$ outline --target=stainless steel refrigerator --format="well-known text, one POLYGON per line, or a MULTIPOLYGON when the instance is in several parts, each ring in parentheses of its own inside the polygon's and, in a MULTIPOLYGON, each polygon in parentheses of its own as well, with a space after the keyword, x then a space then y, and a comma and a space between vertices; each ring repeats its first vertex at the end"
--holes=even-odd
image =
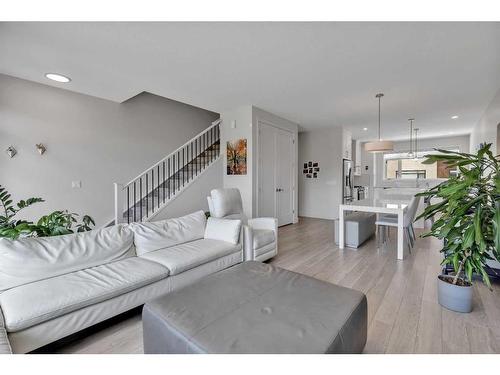
POLYGON ((343 183, 342 193, 343 197, 342 202, 344 204, 349 203, 353 201, 353 174, 352 161, 348 159, 343 159, 343 165, 342 169, 343 183))

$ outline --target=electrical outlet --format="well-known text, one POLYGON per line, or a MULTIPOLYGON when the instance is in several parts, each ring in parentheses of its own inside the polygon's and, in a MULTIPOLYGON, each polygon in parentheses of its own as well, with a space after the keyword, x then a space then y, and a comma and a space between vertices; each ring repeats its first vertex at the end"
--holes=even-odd
POLYGON ((82 185, 81 181, 72 181, 71 185, 73 189, 74 188, 81 188, 82 186, 82 185))

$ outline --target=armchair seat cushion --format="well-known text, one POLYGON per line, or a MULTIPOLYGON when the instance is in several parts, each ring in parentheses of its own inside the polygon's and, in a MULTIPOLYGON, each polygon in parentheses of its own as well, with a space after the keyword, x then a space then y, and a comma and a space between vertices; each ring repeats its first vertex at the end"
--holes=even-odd
POLYGON ((161 264, 169 269, 171 276, 184 272, 201 265, 241 250, 241 245, 213 239, 202 239, 147 253, 141 256, 141 257, 161 264))
POLYGON ((115 297, 150 284, 168 276, 169 270, 159 264, 135 257, 122 260, 55 277, 42 280, 10 289, 0 294, 0 304, 4 315, 7 332, 16 332, 83 308, 115 297))
POLYGON ((274 242, 275 240, 275 235, 274 231, 270 230, 260 229, 253 229, 253 247, 254 249, 258 249, 274 242))

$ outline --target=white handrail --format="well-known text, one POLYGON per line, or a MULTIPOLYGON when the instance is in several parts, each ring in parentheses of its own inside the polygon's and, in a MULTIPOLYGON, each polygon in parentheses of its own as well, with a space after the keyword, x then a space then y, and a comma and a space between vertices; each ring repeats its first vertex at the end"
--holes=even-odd
POLYGON ((177 152, 181 150, 196 139, 200 137, 207 132, 221 123, 221 119, 220 118, 211 123, 213 124, 192 138, 172 152, 155 164, 148 168, 136 177, 123 186, 124 189, 133 183, 151 170, 159 165, 165 161, 170 157, 177 152))

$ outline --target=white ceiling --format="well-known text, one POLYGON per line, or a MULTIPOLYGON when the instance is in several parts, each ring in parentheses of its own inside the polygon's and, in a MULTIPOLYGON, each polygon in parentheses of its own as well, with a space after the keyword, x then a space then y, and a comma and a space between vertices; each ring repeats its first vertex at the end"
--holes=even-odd
POLYGON ((500 87, 500 23, 333 23, 0 23, 0 73, 6 74, 111 100, 121 102, 144 90, 149 92, 218 112, 241 105, 252 104, 299 123, 303 129, 333 126, 343 126, 351 130, 355 138, 368 139, 376 136, 377 105, 376 92, 385 92, 382 104, 382 138, 399 139, 407 137, 407 117, 415 117, 422 137, 468 133, 479 118, 500 87), (47 72, 57 72, 73 78, 70 84, 61 84, 49 81, 43 76, 47 72), (459 119, 451 120, 451 115, 460 115, 459 119))

